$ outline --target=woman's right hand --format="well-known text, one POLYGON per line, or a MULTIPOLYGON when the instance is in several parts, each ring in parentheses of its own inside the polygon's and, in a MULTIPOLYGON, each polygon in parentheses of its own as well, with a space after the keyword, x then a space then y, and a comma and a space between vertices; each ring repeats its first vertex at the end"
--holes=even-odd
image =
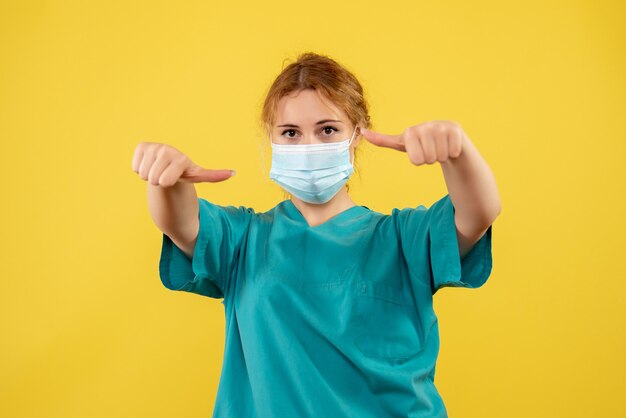
POLYGON ((132 170, 137 173, 142 179, 147 181, 151 184, 164 187, 168 187, 172 186, 178 182, 195 183, 202 182, 218 182, 223 181, 231 177, 235 174, 235 170, 221 169, 205 169, 200 167, 195 164, 184 154, 175 148, 166 144, 150 142, 140 142, 136 147, 132 161, 132 170))

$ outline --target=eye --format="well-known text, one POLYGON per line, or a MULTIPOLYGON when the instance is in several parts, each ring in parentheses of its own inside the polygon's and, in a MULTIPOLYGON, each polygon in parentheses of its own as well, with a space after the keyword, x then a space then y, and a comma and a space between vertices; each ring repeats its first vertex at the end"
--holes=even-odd
MULTIPOLYGON (((293 129, 286 129, 288 130, 284 130, 281 135, 285 136, 286 133, 293 133, 295 135, 295 132, 297 132, 293 129)), ((286 135, 287 138, 293 139, 294 137, 294 136, 286 135)))
POLYGON ((322 132, 326 133, 329 136, 333 134, 333 133, 338 131, 339 130, 331 126, 326 126, 322 128, 322 132))

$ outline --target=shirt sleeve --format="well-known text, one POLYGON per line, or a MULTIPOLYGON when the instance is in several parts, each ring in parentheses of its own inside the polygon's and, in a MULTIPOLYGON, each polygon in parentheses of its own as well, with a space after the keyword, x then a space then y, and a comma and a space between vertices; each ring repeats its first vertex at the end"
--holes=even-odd
POLYGON ((165 234, 163 234, 162 247, 159 265, 160 278, 164 286, 170 290, 185 291, 213 298, 224 298, 228 291, 233 273, 237 265, 240 251, 247 233, 254 210, 246 207, 222 206, 211 203, 199 197, 199 229, 198 236, 191 259, 165 234))
POLYGON ((394 209, 403 253, 408 266, 413 275, 428 280, 433 294, 443 287, 456 287, 477 288, 483 285, 490 275, 492 268, 492 224, 486 231, 480 239, 462 259, 460 255, 454 217, 455 209, 448 194, 427 208, 421 205, 416 208, 394 209))

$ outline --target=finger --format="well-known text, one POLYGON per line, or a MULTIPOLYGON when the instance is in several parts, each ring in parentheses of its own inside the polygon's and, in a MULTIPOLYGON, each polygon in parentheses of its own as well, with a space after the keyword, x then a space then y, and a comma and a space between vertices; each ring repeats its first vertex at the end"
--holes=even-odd
POLYGON ((424 153, 420 141, 415 137, 406 140, 405 146, 408 157, 411 162, 416 165, 421 165, 425 163, 424 153))
POLYGON ((156 159, 152 165, 149 171, 148 176, 148 182, 154 185, 160 185, 159 180, 165 168, 169 166, 172 160, 168 158, 162 156, 156 159))
POLYGON ((148 153, 144 152, 139 168, 139 173, 140 177, 144 180, 148 180, 148 177, 149 171, 152 165, 156 158, 154 154, 155 153, 148 153))
POLYGON ((179 181, 180 177, 184 170, 184 165, 180 161, 172 160, 166 168, 162 172, 157 180, 159 185, 163 187, 168 187, 172 186, 179 181))
POLYGON ((139 166, 143 155, 143 146, 140 144, 136 146, 133 156, 132 161, 132 171, 136 172, 137 174, 139 170, 139 166))
POLYGON ((421 144, 424 154, 424 159, 427 164, 432 164, 437 161, 437 156, 436 152, 434 135, 427 131, 425 131, 419 136, 419 140, 421 144))
POLYGON ((457 158, 461 154, 462 150, 462 145, 464 133, 462 128, 457 128, 455 135, 451 135, 449 139, 448 145, 448 149, 449 157, 453 158, 457 158))
POLYGON ((195 167, 183 173, 179 181, 188 182, 218 182, 226 180, 233 176, 236 172, 234 170, 224 169, 206 169, 198 167, 195 167))
POLYGON ((361 127, 361 133, 367 140, 375 145, 395 149, 401 151, 406 151, 403 140, 401 135, 389 135, 380 133, 370 130, 361 127))
POLYGON ((443 162, 447 161, 449 157, 448 150, 448 141, 452 135, 443 137, 439 136, 435 139, 436 154, 438 161, 443 162))

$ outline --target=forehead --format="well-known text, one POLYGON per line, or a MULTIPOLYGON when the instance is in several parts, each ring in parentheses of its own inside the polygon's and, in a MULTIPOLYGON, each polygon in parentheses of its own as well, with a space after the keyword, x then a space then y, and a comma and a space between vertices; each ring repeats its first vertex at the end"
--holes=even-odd
POLYGON ((330 100, 317 91, 310 89, 294 92, 282 97, 278 102, 276 118, 275 124, 291 123, 298 124, 313 124, 322 119, 335 119, 346 120, 347 116, 343 110, 338 107, 330 100))

